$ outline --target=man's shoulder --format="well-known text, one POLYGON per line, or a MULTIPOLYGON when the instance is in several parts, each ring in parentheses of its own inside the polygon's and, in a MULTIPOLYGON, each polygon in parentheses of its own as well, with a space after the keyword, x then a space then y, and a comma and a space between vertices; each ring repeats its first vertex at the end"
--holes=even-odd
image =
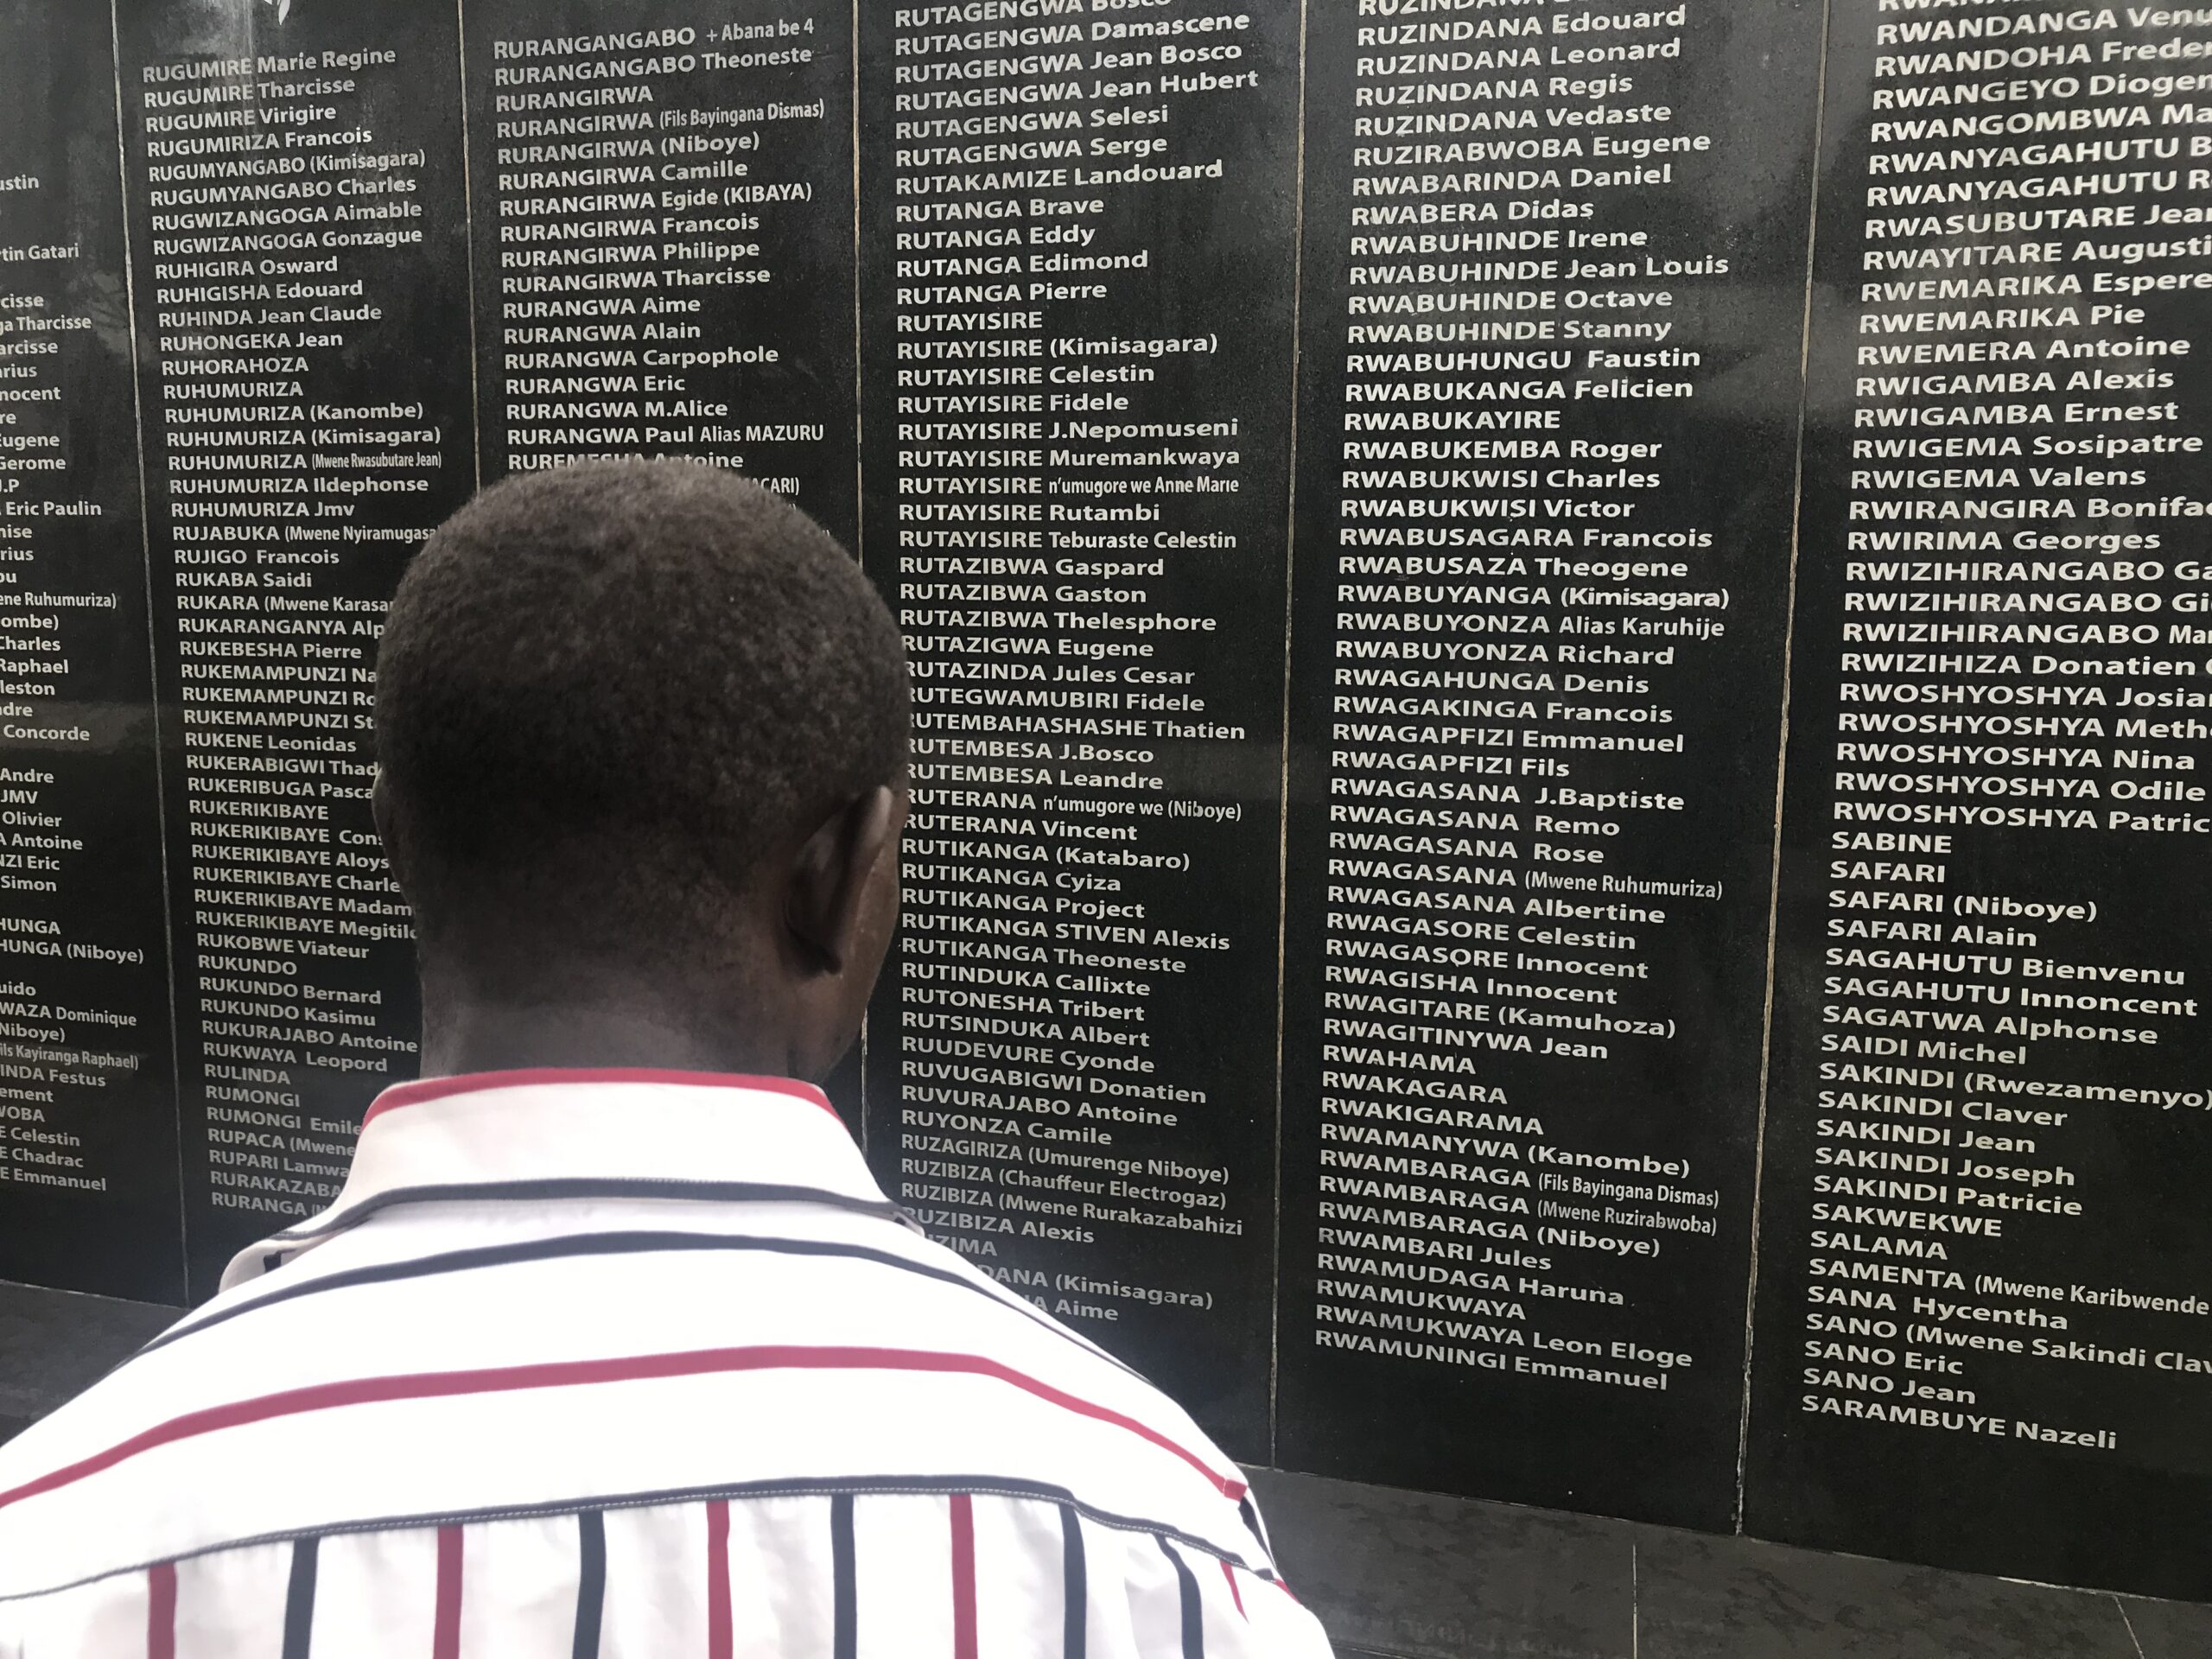
POLYGON ((1242 1475, 1177 1404, 1116 1359, 947 1251, 908 1235, 870 1237, 861 1255, 683 1249, 578 1258, 506 1274, 451 1274, 382 1281, 286 1269, 190 1317, 91 1391, 0 1451, 0 1581, 20 1562, 42 1582, 114 1559, 150 1559, 251 1539, 432 1516, 550 1512, 591 1502, 785 1491, 988 1490, 1073 1501, 1099 1516, 1194 1537, 1224 1551, 1248 1546, 1242 1475), (116 1515, 141 1517, 117 1535, 116 1515))

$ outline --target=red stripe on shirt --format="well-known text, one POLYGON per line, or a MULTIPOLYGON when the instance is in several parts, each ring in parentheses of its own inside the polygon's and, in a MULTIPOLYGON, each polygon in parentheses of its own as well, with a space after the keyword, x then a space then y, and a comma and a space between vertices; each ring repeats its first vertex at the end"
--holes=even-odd
POLYGON ((728 1501, 716 1500, 707 1504, 708 1554, 707 1568, 708 1659, 732 1659, 734 1645, 729 1551, 730 1516, 728 1501))
POLYGON ((1217 1472, 1195 1454, 1138 1420, 1080 1398, 982 1356, 865 1347, 765 1345, 368 1378, 317 1384, 200 1410, 155 1427, 99 1452, 0 1493, 0 1509, 74 1483, 150 1449, 232 1427, 340 1407, 629 1381, 779 1370, 863 1370, 975 1375, 1000 1381, 1070 1412, 1125 1430, 1179 1458, 1233 1502, 1244 1495, 1244 1483, 1217 1472))
POLYGON ((173 1563, 161 1563, 149 1567, 148 1573, 149 1603, 147 1649, 148 1659, 175 1659, 176 1573, 173 1563))
POLYGON ((1228 1560, 1223 1559, 1219 1564, 1229 1586, 1236 1607, 1241 1617, 1249 1618, 1243 1602, 1235 1569, 1228 1560))
POLYGON ((645 1068, 536 1068, 480 1072, 423 1079, 395 1085, 381 1091, 363 1116, 364 1125, 383 1113, 441 1098, 508 1088, 599 1084, 623 1084, 726 1088, 782 1094, 809 1102, 836 1116, 835 1109, 818 1087, 791 1078, 645 1068))
POLYGON ((444 1527, 438 1529, 433 1649, 433 1659, 460 1659, 460 1622, 462 1603, 463 1534, 460 1527, 444 1527))
POLYGON ((953 1659, 976 1659, 976 1592, 972 1499, 969 1494, 953 1494, 950 1499, 950 1521, 953 1630, 953 1659))

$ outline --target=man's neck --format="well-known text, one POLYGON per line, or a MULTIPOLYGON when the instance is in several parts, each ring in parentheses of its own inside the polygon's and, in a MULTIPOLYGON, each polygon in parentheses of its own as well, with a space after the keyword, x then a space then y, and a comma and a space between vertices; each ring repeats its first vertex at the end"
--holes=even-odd
POLYGON ((702 1030, 700 1022, 668 1011, 600 1000, 531 1002, 525 1006, 473 1001, 432 1001, 425 995, 422 1073, 431 1077, 536 1068, 644 1068, 772 1076, 791 1075, 790 1047, 767 1035, 736 1029, 702 1030))

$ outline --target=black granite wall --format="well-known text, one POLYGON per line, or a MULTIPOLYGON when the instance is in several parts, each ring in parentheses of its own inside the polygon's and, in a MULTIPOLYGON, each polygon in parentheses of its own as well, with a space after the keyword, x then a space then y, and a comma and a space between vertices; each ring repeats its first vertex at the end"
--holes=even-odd
POLYGON ((384 597, 426 531, 485 480, 597 454, 694 454, 788 493, 855 547, 907 632, 918 712, 906 929, 842 1097, 887 1185, 955 1249, 1166 1381, 1244 1459, 1281 1467, 2152 1593, 2212 1598, 2196 1536, 2212 1513, 2212 1220, 2199 1014, 2212 610, 2199 345, 2212 327, 2212 12, 1988 0, 1627 5, 1578 0, 724 0, 723 5, 0 0, 0 1276, 160 1302, 205 1296, 227 1254, 334 1193, 365 1103, 415 1067, 407 921, 368 824, 370 666, 384 597))

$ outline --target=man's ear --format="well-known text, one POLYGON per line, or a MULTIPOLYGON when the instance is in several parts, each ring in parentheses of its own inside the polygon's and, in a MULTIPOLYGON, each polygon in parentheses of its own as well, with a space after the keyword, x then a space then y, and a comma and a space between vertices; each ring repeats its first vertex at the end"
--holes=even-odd
POLYGON ((372 823, 385 853, 391 878, 397 884, 411 906, 416 899, 404 842, 404 833, 402 809, 385 773, 379 768, 375 775, 370 798, 372 823))
POLYGON ((402 868, 403 861, 397 841, 397 810, 387 779, 379 767, 374 778, 370 800, 373 826, 384 849, 394 880, 405 887, 406 878, 402 868))
POLYGON ((392 810, 391 794, 385 777, 378 767, 374 777, 371 796, 371 804, 373 826, 380 840, 384 842, 388 853, 392 836, 392 810))
POLYGON ((784 903, 784 925, 806 966, 815 973, 833 975, 843 972, 862 927, 868 878, 890 842, 896 813, 895 798, 890 788, 879 785, 832 813, 810 836, 793 861, 784 903))

